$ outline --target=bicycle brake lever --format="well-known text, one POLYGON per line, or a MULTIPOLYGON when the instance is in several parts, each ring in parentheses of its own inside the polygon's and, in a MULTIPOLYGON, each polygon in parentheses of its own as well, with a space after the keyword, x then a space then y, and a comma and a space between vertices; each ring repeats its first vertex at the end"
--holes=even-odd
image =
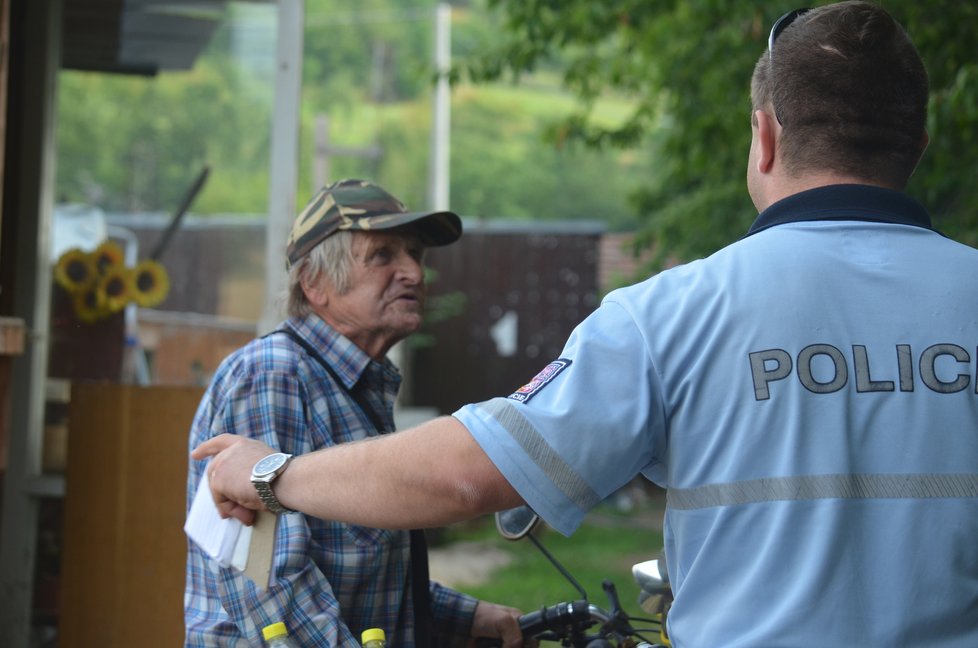
POLYGON ((614 617, 620 616, 622 610, 616 588, 613 582, 605 579, 602 583, 603 588, 611 605, 611 612, 614 617))

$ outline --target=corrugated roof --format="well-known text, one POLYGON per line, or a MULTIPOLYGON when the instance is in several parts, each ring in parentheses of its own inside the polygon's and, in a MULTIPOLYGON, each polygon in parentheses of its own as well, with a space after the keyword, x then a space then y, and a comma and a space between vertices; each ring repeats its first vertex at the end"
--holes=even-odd
POLYGON ((153 75, 162 71, 190 69, 197 58, 207 45, 219 23, 223 20, 229 0, 63 0, 63 19, 62 68, 67 69, 127 74, 153 75))

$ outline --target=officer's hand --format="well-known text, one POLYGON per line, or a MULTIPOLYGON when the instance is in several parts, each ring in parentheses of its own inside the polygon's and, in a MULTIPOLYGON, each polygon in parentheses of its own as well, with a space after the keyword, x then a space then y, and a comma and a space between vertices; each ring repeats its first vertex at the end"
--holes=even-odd
POLYGON ((235 517, 247 525, 254 524, 255 512, 264 508, 251 481, 252 468, 259 460, 276 451, 265 444, 255 440, 229 434, 222 434, 199 445, 192 451, 191 456, 197 460, 213 457, 207 469, 210 487, 215 503, 222 518, 235 517))

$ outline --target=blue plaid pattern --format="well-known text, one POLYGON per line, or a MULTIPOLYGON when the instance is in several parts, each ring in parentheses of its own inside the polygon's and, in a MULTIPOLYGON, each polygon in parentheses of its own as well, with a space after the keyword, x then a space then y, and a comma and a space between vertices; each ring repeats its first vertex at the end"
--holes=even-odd
MULTIPOLYGON (((406 648, 415 646, 410 581, 409 532, 340 524, 296 514, 280 516, 276 537, 272 585, 261 591, 239 571, 221 567, 189 541, 185 598, 186 646, 262 646, 261 627, 283 621, 296 642, 303 647, 358 646, 361 631, 376 626, 386 631, 390 645, 406 648)), ((284 323, 310 342, 337 373, 347 388, 338 387, 320 364, 283 333, 255 340, 230 355, 219 367, 198 409, 190 432, 190 448, 213 436, 226 432, 256 438, 286 453, 300 454, 378 434, 346 390, 363 381, 368 401, 393 430, 393 405, 400 383, 400 373, 390 361, 377 362, 314 315, 284 323)), ((465 646, 477 600, 432 582, 432 604, 439 638, 452 646, 465 646)), ((206 463, 191 461, 188 476, 188 510, 206 463)))

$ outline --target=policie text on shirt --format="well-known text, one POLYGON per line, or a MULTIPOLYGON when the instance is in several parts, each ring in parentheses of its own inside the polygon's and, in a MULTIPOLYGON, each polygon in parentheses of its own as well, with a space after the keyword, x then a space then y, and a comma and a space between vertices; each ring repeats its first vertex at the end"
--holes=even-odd
MULTIPOLYGON (((920 382, 930 390, 940 393, 954 393, 968 389, 972 377, 971 356, 965 348, 950 342, 930 345, 921 353, 916 364, 911 344, 895 345, 896 373, 892 380, 877 380, 872 377, 870 356, 865 345, 852 345, 852 371, 845 355, 839 348, 829 344, 812 344, 800 350, 793 363, 791 355, 783 349, 771 349, 749 353, 749 358, 755 396, 757 401, 770 399, 770 383, 786 379, 794 372, 803 387, 813 393, 824 394, 839 391, 848 384, 850 372, 854 374, 856 392, 875 392, 914 392, 916 378, 914 370, 917 366, 920 382), (967 373, 960 373, 963 364, 967 367, 967 373)), ((978 393, 978 375, 976 375, 974 392, 978 393)), ((887 363, 883 360, 878 360, 879 367, 887 363)))

